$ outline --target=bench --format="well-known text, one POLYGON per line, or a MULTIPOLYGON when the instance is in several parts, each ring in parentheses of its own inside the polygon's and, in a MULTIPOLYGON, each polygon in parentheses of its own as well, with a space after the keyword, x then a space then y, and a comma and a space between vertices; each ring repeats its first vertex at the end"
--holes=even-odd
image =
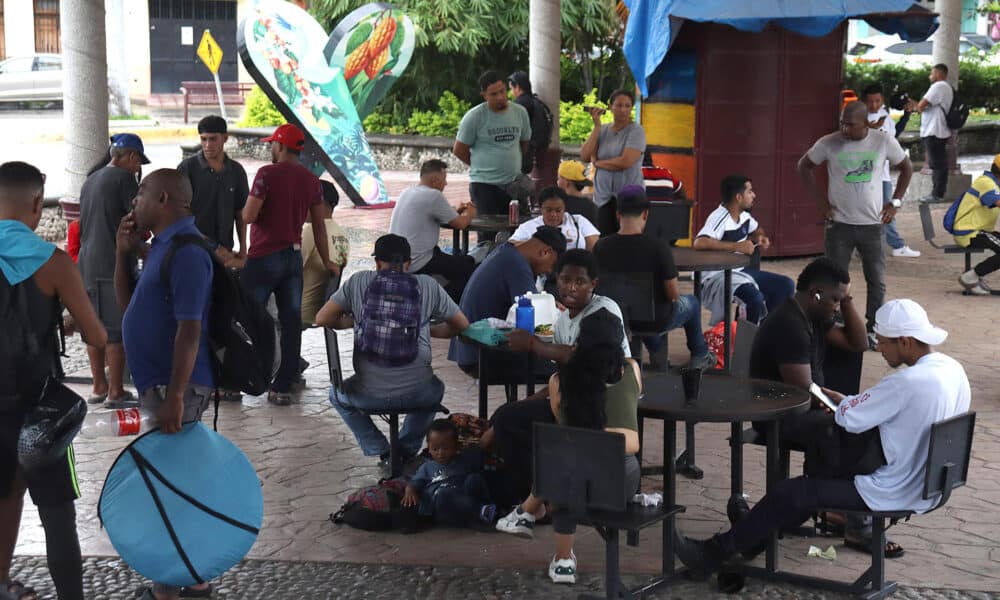
POLYGON ((934 241, 935 235, 935 230, 929 204, 925 202, 918 202, 920 216, 924 239, 933 247, 942 251, 946 254, 964 254, 964 272, 971 270, 971 255, 974 253, 981 253, 985 250, 979 248, 964 247, 957 244, 939 244, 934 241))
MULTIPOLYGON (((819 508, 820 511, 833 511, 872 518, 871 566, 853 582, 847 584, 841 579, 826 579, 744 565, 725 566, 726 571, 735 572, 771 581, 779 581, 847 594, 871 600, 885 598, 894 593, 897 588, 896 582, 885 580, 885 561, 884 554, 886 529, 902 520, 908 520, 914 513, 910 511, 847 511, 837 508, 819 508)), ((971 456, 972 441, 975 424, 975 412, 969 412, 932 424, 926 462, 922 498, 929 499, 940 496, 940 500, 929 512, 939 509, 947 503, 953 490, 965 484, 971 456)))
MULTIPOLYGON (((214 81, 185 81, 181 83, 180 91, 183 97, 184 107, 184 123, 187 124, 189 119, 189 106, 217 106, 219 102, 218 92, 214 81)), ((246 96, 255 84, 246 82, 221 82, 221 86, 224 105, 241 105, 245 103, 246 96)))
POLYGON ((638 530, 666 520, 663 526, 673 529, 674 516, 686 509, 682 506, 664 506, 646 507, 629 502, 623 492, 625 477, 624 469, 625 439, 623 434, 541 423, 534 423, 533 466, 535 495, 557 505, 567 508, 576 523, 593 527, 605 542, 605 596, 580 595, 579 599, 637 599, 667 581, 660 579, 634 590, 627 590, 621 579, 619 561, 619 533, 626 530, 628 546, 638 546, 638 530))

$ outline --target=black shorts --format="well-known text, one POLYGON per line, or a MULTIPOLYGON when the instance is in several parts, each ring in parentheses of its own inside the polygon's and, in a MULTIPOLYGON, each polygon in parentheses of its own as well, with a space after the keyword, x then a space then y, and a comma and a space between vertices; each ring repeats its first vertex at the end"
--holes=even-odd
POLYGON ((12 493, 16 479, 19 475, 30 494, 33 502, 36 506, 56 506, 80 497, 79 486, 76 475, 74 450, 71 444, 64 456, 53 463, 28 471, 19 470, 17 455, 17 443, 24 417, 24 412, 0 411, 0 498, 6 498, 12 493))

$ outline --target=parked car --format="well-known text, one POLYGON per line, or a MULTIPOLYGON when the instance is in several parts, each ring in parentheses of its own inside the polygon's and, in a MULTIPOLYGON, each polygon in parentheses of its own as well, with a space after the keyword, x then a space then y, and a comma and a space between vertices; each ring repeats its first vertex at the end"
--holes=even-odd
MULTIPOLYGON (((859 39, 847 53, 846 58, 852 62, 861 63, 871 63, 894 64, 912 67, 928 67, 933 65, 933 34, 928 40, 921 42, 904 42, 896 35, 877 35, 859 39)), ((992 50, 994 43, 988 36, 976 34, 961 34, 959 41, 959 56, 968 56, 970 52, 978 54, 991 64, 1000 64, 1000 55, 992 50)))
POLYGON ((33 55, 13 57, 0 61, 0 102, 59 101, 63 100, 63 76, 61 56, 56 54, 35 54, 33 55))

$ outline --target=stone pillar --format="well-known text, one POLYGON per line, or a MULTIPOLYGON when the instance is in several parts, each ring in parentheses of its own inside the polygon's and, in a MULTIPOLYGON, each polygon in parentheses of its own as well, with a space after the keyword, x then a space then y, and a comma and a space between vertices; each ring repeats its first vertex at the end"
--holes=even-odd
POLYGON ((535 170, 532 175, 536 180, 536 185, 554 185, 560 156, 559 126, 560 73, 561 29, 560 0, 530 0, 529 25, 529 77, 534 92, 548 105, 553 115, 553 124, 551 141, 548 149, 537 156, 535 170))
POLYGON ((66 185, 66 196, 77 200, 88 170, 104 155, 108 146, 108 96, 104 0, 61 0, 60 5, 60 19, 64 82, 64 125, 66 185))
MULTIPOLYGON (((933 58, 934 64, 942 63, 948 66, 949 72, 947 82, 957 89, 959 80, 959 43, 962 15, 962 0, 936 0, 934 10, 939 13, 939 21, 940 25, 935 35, 933 47, 933 58)), ((955 174, 961 174, 957 161, 957 132, 953 132, 947 143, 946 148, 950 173, 955 174)))
POLYGON ((125 39, 126 33, 124 13, 124 0, 106 0, 107 13, 105 21, 107 38, 108 76, 109 100, 109 110, 113 116, 131 116, 131 108, 129 92, 129 80, 126 59, 126 44, 125 39))

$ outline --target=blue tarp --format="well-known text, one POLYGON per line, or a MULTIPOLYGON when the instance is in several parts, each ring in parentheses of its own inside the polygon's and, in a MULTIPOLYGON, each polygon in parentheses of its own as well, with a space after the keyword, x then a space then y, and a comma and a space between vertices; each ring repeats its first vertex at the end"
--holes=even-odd
POLYGON ((669 49, 683 20, 722 23, 744 31, 760 32, 771 22, 797 34, 818 37, 828 34, 845 19, 865 14, 906 11, 913 4, 912 0, 624 0, 630 12, 624 40, 624 54, 644 97, 648 95, 647 80, 661 62, 669 49))

